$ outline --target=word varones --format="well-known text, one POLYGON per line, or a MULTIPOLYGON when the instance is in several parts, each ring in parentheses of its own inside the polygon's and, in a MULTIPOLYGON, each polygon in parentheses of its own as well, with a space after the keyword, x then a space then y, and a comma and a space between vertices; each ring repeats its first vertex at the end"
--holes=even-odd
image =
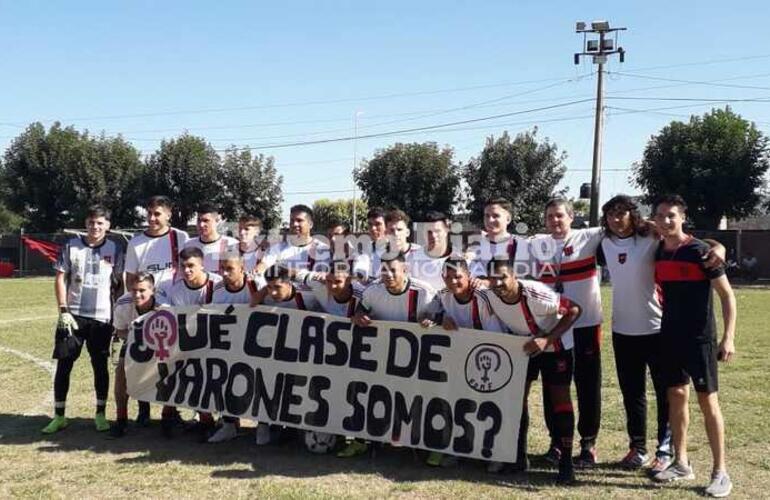
MULTIPOLYGON (((386 375, 436 382, 447 382, 447 373, 437 367, 442 361, 441 350, 451 348, 451 336, 444 333, 416 335, 408 330, 392 328, 380 332, 376 326, 360 327, 348 321, 314 315, 304 317, 302 322, 290 326, 289 314, 255 311, 250 314, 241 346, 234 346, 229 328, 238 323, 238 316, 231 314, 196 313, 195 331, 188 331, 186 313, 176 315, 174 329, 178 328, 178 335, 172 337, 182 353, 201 351, 213 356, 218 351, 232 351, 240 348, 245 355, 256 359, 270 359, 284 362, 336 366, 371 372, 382 371, 379 360, 372 358, 372 340, 379 336, 388 336, 388 353, 384 369, 386 375)), ((129 350, 130 357, 137 363, 147 363, 157 356, 157 351, 167 352, 169 347, 159 340, 153 345, 149 345, 143 333, 142 322, 134 325, 134 338, 129 350)))
POLYGON ((420 395, 410 398, 399 391, 380 385, 357 381, 348 382, 345 392, 348 408, 342 411, 343 417, 340 422, 330 422, 330 404, 325 394, 332 388, 332 381, 324 376, 309 376, 286 373, 275 373, 267 379, 262 369, 240 362, 229 365, 222 359, 209 357, 178 360, 171 366, 166 363, 157 363, 159 379, 156 385, 155 401, 207 411, 225 412, 232 415, 294 426, 339 429, 343 432, 415 446, 422 444, 430 449, 451 451, 456 454, 471 454, 477 439, 481 439, 481 455, 491 457, 495 438, 501 427, 502 412, 496 403, 488 401, 479 402, 469 399, 458 399, 452 403, 441 397, 427 399, 420 395), (299 413, 303 407, 312 406, 312 410, 299 413), (478 428, 486 428, 482 435, 477 437, 478 428), (408 435, 401 435, 406 426, 409 430, 408 435), (311 405, 305 405, 305 399, 312 401, 311 405))

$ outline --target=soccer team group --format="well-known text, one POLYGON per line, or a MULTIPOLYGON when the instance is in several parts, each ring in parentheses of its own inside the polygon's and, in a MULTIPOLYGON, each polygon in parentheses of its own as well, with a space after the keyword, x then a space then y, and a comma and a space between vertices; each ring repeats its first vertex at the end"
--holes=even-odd
MULTIPOLYGON (((718 399, 717 360, 728 361, 735 353, 736 304, 724 270, 724 247, 713 241, 701 241, 683 232, 687 206, 679 195, 665 196, 656 201, 651 219, 644 219, 632 197, 617 195, 603 206, 601 228, 573 229, 573 211, 567 199, 555 198, 544 207, 545 232, 528 238, 511 234, 511 203, 501 198, 485 203, 482 233, 458 240, 446 215, 433 211, 414 224, 403 210, 370 209, 366 234, 350 235, 344 224, 333 225, 324 236, 313 235, 313 211, 305 205, 292 206, 286 235, 266 239, 260 219, 247 215, 240 218, 236 238, 221 234, 221 218, 216 206, 204 205, 197 211, 197 237, 170 226, 172 200, 158 195, 146 201, 147 229, 131 238, 125 249, 109 237, 110 212, 102 207, 90 207, 86 219, 86 234, 67 241, 56 264, 55 292, 60 312, 53 356, 58 359, 54 382, 55 416, 42 432, 50 435, 68 426, 65 409, 71 371, 84 345, 90 354, 96 395, 95 428, 117 439, 126 434, 128 400, 124 367, 125 343, 115 369, 114 390, 117 418, 111 426, 106 418, 112 338, 125 339, 133 319, 162 305, 249 304, 318 311, 350 318, 361 327, 377 320, 415 322, 432 329, 472 328, 530 337, 523 348, 530 357, 515 464, 487 463, 489 472, 528 470, 527 439, 530 418, 526 402, 532 382, 542 377, 544 420, 552 442, 544 458, 558 468, 557 483, 573 484, 576 468, 591 468, 597 464, 597 441, 601 419, 601 299, 597 266, 607 266, 613 287, 612 336, 617 374, 626 413, 629 451, 620 461, 623 466, 636 469, 646 467, 653 481, 668 482, 695 478, 687 453, 689 386, 692 381, 704 419, 714 464, 706 494, 726 497, 733 488, 725 464, 724 426, 718 399), (657 398, 657 436, 655 450, 648 450, 646 384, 648 368, 657 398), (718 293, 724 320, 724 335, 718 340, 712 304, 712 289, 718 293), (574 427, 579 431, 579 451, 572 455, 574 427), (578 412, 573 411, 570 387, 574 379, 578 412), (422 247, 413 241, 418 234, 425 238, 422 247)), ((163 406, 160 429, 170 439, 185 425, 194 428, 203 442, 221 443, 239 436, 239 419, 199 412, 193 422, 184 423, 175 407, 163 406)), ((256 429, 257 446, 279 441, 282 428, 259 422, 256 429)), ((368 452, 371 443, 349 439, 339 448, 338 457, 351 457, 368 452)), ((426 457, 430 466, 456 465, 456 457, 433 452, 426 457)), ((150 403, 139 402, 137 425, 150 423, 150 403)))

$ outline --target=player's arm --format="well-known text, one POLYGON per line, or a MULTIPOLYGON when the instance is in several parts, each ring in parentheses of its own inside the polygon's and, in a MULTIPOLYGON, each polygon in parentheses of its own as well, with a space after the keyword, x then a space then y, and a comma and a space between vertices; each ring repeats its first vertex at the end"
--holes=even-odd
POLYGON ((563 297, 560 300, 559 312, 563 313, 558 323, 548 332, 543 336, 538 336, 533 338, 524 345, 524 351, 529 355, 537 354, 543 351, 549 346, 555 344, 572 326, 579 317, 581 313, 581 309, 579 305, 563 297))
POLYGON ((734 342, 735 336, 737 309, 736 302, 733 290, 725 274, 711 280, 712 285, 718 294, 720 299, 724 326, 724 333, 719 345, 718 359, 727 362, 735 355, 735 347, 734 342))
POLYGON ((704 257, 704 267, 711 269, 720 267, 725 265, 726 259, 726 248, 719 242, 712 239, 705 239, 703 240, 710 248, 704 257))
POLYGON ((364 301, 366 297, 364 296, 357 306, 353 317, 353 321, 357 326, 364 327, 369 326, 372 320, 370 316, 370 309, 364 305, 364 301))
POLYGON ((55 280, 55 286, 54 286, 57 303, 58 308, 60 312, 66 312, 68 307, 67 299, 66 282, 66 273, 63 271, 58 271, 57 269, 55 280))
POLYGON ((419 314, 418 321, 422 327, 427 328, 431 327, 437 324, 441 324, 443 319, 443 307, 441 303, 439 295, 434 295, 433 299, 427 304, 419 314))

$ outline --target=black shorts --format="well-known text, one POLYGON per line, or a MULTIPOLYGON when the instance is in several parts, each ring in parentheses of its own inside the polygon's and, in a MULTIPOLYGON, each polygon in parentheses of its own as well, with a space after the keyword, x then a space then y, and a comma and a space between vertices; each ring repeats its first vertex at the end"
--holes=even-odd
POLYGON ((662 374, 666 387, 686 385, 692 380, 696 392, 705 393, 718 392, 718 372, 717 363, 718 348, 715 341, 710 342, 681 344, 668 343, 664 346, 663 355, 662 374))
POLYGON ((557 352, 544 352, 534 357, 530 357, 527 372, 527 381, 531 382, 537 380, 540 373, 542 373, 543 383, 547 385, 564 385, 568 386, 571 384, 573 372, 573 353, 571 349, 569 350, 561 350, 557 352))
MULTIPOLYGON (((82 341, 74 352, 70 355, 73 359, 77 359, 80 355, 82 348, 84 343, 91 356, 100 356, 109 357, 111 337, 112 339, 113 328, 110 323, 104 323, 93 319, 80 316, 73 316, 79 328, 72 333, 82 341)), ((56 357, 55 351, 53 356, 56 357)))

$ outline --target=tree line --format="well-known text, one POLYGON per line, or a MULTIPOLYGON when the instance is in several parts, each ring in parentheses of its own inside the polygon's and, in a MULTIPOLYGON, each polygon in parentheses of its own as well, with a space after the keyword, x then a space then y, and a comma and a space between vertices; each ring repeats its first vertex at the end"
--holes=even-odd
MULTIPOLYGON (((220 154, 204 138, 186 134, 162 142, 156 151, 143 159, 138 149, 121 137, 96 136, 54 123, 47 131, 41 123, 33 123, 10 143, 0 165, 0 231, 23 227, 30 231, 50 232, 81 225, 86 206, 99 202, 112 210, 114 227, 133 227, 140 222, 136 207, 149 195, 164 194, 176 201, 173 224, 184 227, 201 201, 215 202, 222 206, 222 214, 231 219, 246 213, 262 217, 267 228, 279 225, 283 178, 277 173, 275 158, 233 146, 220 154)), ((354 169, 354 179, 363 196, 356 208, 360 227, 366 206, 400 207, 417 220, 433 209, 449 214, 467 213, 472 222, 480 223, 484 200, 503 196, 513 203, 515 221, 538 229, 542 224, 542 208, 548 199, 565 191, 556 189, 567 170, 567 154, 549 139, 540 138, 536 128, 510 136, 508 132, 488 137, 481 152, 464 163, 456 162, 452 148, 431 142, 394 144, 377 151, 354 169)), ((674 121, 650 138, 639 162, 630 169, 629 183, 641 188, 646 202, 661 194, 675 192, 684 196, 697 227, 705 229, 715 228, 721 217, 742 218, 767 208, 765 175, 769 167, 768 140, 753 124, 726 108, 691 117, 688 122, 674 121)), ((334 222, 352 223, 352 200, 319 200, 315 202, 318 230, 334 222)))

